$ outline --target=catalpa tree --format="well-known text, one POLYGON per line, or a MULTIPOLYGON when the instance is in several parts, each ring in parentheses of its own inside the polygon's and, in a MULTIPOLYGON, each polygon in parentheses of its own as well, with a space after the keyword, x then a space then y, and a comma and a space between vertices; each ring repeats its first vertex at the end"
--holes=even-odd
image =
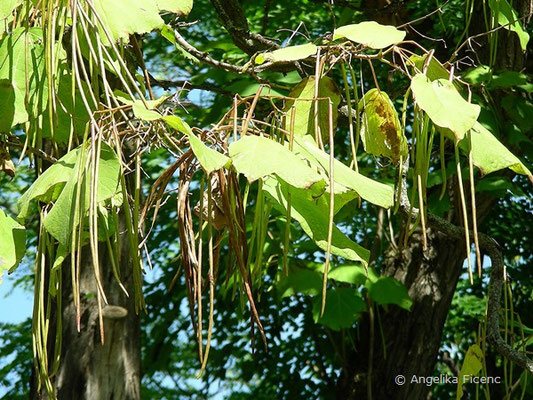
MULTIPOLYGON (((505 371, 505 388, 482 387, 486 396, 531 393, 531 331, 514 310, 507 253, 483 228, 499 198, 524 199, 529 183, 514 176, 525 175, 531 183, 531 81, 523 70, 529 37, 524 25, 526 3, 512 6, 505 0, 467 2, 465 10, 466 30, 457 36, 455 49, 446 56, 436 41, 417 31, 415 25, 445 14, 445 4, 403 24, 400 11, 365 19, 369 3, 316 1, 312 4, 277 6, 267 0, 260 16, 261 34, 254 31, 241 4, 235 0, 199 2, 198 23, 187 17, 193 8, 192 0, 8 0, 0 4, 0 170, 7 189, 11 178, 21 177, 28 185, 0 210, 0 272, 13 272, 27 253, 35 254, 32 329, 34 368, 31 381, 31 398, 70 399, 137 399, 141 397, 141 316, 145 313, 161 319, 171 303, 176 320, 186 311, 177 300, 143 293, 143 276, 153 269, 167 271, 161 281, 166 293, 188 298, 189 330, 197 341, 193 365, 199 378, 210 371, 210 353, 218 364, 228 320, 238 329, 246 319, 248 344, 257 361, 280 343, 276 312, 289 319, 291 309, 303 319, 294 327, 309 334, 313 349, 301 371, 309 376, 301 389, 271 388, 270 399, 309 396, 316 381, 322 397, 384 399, 426 399, 430 385, 412 384, 411 377, 433 375, 446 319, 454 310, 452 299, 460 281, 479 289, 485 305, 467 347, 462 343, 462 366, 449 367, 459 378, 505 371), (300 24, 286 36, 268 36, 270 13, 278 19, 285 11, 319 7, 303 35, 300 24), (215 42, 217 29, 227 33, 230 44, 197 47, 204 25, 206 41, 215 42), (182 97, 186 87, 214 93, 205 100, 190 92, 188 101, 182 97), (408 378, 405 385, 394 378, 408 378)), ((154 369, 165 341, 158 330, 143 328, 154 369)), ((464 389, 460 383, 452 388, 460 399, 464 389)))

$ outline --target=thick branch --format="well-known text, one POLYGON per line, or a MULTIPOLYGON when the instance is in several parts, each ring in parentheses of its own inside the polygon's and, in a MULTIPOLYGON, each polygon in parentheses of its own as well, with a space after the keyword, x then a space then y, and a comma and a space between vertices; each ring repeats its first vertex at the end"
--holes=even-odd
MULTIPOLYGON (((478 233, 479 243, 480 247, 484 250, 491 259, 492 265, 488 290, 487 331, 487 338, 492 344, 497 352, 511 361, 533 374, 533 361, 524 354, 514 349, 504 341, 500 334, 499 321, 499 315, 498 311, 501 303, 501 294, 504 282, 504 266, 503 257, 498 243, 491 237, 482 233, 478 233)), ((466 230, 428 212, 427 217, 428 226, 433 228, 450 237, 459 239, 463 237, 466 230)), ((401 180, 401 191, 399 195, 400 207, 401 211, 407 215, 411 214, 414 218, 418 218, 419 210, 411 205, 407 193, 407 172, 409 164, 409 159, 408 157, 402 168, 403 173, 401 180)))
POLYGON ((263 36, 250 31, 247 19, 238 1, 236 0, 210 0, 216 11, 221 22, 230 35, 234 44, 249 55, 252 55, 260 51, 278 48, 279 45, 263 36))

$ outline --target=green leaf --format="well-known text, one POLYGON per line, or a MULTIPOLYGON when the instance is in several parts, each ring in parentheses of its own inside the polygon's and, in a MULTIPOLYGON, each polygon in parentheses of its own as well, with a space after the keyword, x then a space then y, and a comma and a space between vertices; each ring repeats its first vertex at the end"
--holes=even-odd
POLYGON ((399 282, 395 279, 390 277, 380 277, 374 281, 367 281, 366 287, 372 300, 381 305, 388 304, 395 304, 409 311, 413 303, 407 292, 407 289, 399 282))
MULTIPOLYGON (((80 162, 86 157, 78 157, 75 165, 68 180, 52 208, 43 221, 44 226, 47 231, 58 240, 59 244, 69 245, 73 224, 76 219, 76 215, 80 212, 86 213, 89 208, 89 200, 90 184, 92 177, 90 173, 85 173, 81 183, 78 180, 78 171, 80 167, 80 162), (85 194, 85 198, 82 198, 83 206, 80 211, 80 205, 76 203, 76 193, 80 190, 85 194)), ((120 170, 120 164, 113 150, 103 142, 99 162, 97 195, 95 200, 99 203, 109 199, 114 196, 117 192, 120 170)))
POLYGON ((157 111, 149 109, 145 106, 141 100, 135 100, 132 106, 132 110, 136 118, 146 121, 152 121, 157 120, 162 118, 162 115, 157 111))
POLYGON ((174 129, 185 134, 189 134, 193 133, 189 125, 179 117, 174 115, 168 115, 170 116, 165 116, 162 118, 165 122, 169 126, 174 129))
POLYGON ((505 111, 511 118, 519 127, 522 132, 527 133, 533 130, 533 103, 526 99, 520 96, 510 95, 505 97, 501 100, 501 104, 505 111))
POLYGON ((413 92, 414 98, 419 107, 426 112, 435 125, 441 128, 449 129, 453 134, 457 142, 463 139, 467 131, 473 127, 480 113, 480 106, 469 103, 461 96, 453 84, 447 80, 443 79, 438 79, 432 82, 424 74, 418 74, 411 80, 411 88, 413 92))
POLYGON ((2 0, 0 3, 0 20, 5 19, 10 16, 14 9, 17 8, 20 3, 22 3, 22 0, 2 0))
POLYGON ((458 382, 456 399, 458 400, 462 398, 463 394, 463 385, 468 382, 469 378, 473 376, 477 376, 481 370, 483 365, 483 359, 484 357, 482 349, 477 344, 473 344, 475 345, 470 346, 465 356, 461 370, 458 377, 458 382))
MULTIPOLYGON (((72 123, 75 137, 82 137, 85 131, 86 126, 89 121, 89 113, 88 113, 78 86, 75 87, 75 101, 73 104, 72 93, 72 77, 71 72, 64 67, 58 78, 59 82, 56 92, 57 97, 56 100, 61 106, 56 107, 56 115, 53 119, 53 138, 56 143, 68 143, 72 123)), ((52 131, 50 125, 50 115, 48 106, 43 113, 42 130, 41 134, 43 138, 52 138, 52 131)), ((85 95, 92 109, 96 108, 92 103, 87 86, 83 81, 82 86, 84 87, 85 95)))
MULTIPOLYGON (((283 181, 269 178, 264 181, 263 188, 273 201, 275 206, 279 209, 282 214, 286 215, 289 194, 290 194, 291 218, 296 219, 306 234, 315 242, 317 246, 323 250, 327 250, 329 219, 329 196, 325 194, 317 197, 309 190, 295 188, 283 181)), ((351 240, 334 225, 332 233, 331 253, 349 260, 362 262, 366 266, 369 260, 370 252, 351 240)))
POLYGON ((278 49, 274 51, 262 53, 256 56, 255 61, 256 64, 262 64, 269 61, 272 62, 286 62, 295 61, 308 58, 316 53, 318 48, 312 43, 308 43, 302 45, 290 46, 283 48, 278 49))
MULTIPOLYGON (((434 57, 432 57, 428 65, 427 64, 426 76, 432 81, 439 79, 449 79, 449 73, 447 69, 434 57)), ((424 70, 426 60, 428 56, 426 53, 422 56, 414 55, 409 58, 415 65, 417 69, 421 72, 424 70)))
POLYGON ((130 34, 141 34, 150 32, 155 29, 163 27, 165 23, 159 15, 159 9, 156 1, 136 0, 94 0, 94 6, 107 31, 111 35, 109 39, 99 23, 97 23, 103 43, 109 44, 109 40, 116 42, 120 39, 128 41, 130 34))
POLYGON ((63 188, 64 184, 69 180, 79 155, 80 147, 68 153, 47 169, 44 173, 40 175, 25 193, 18 200, 17 205, 19 213, 17 219, 23 223, 29 216, 29 209, 31 201, 36 200, 43 202, 49 202, 56 201, 63 188))
POLYGON ((156 0, 157 5, 160 10, 168 11, 183 16, 187 16, 191 12, 193 5, 193 0, 156 0))
MULTIPOLYGON (((0 132, 9 132, 14 124, 15 116, 17 112, 15 104, 18 99, 16 98, 15 89, 13 85, 9 79, 0 79, 0 132)), ((19 103, 18 107, 22 107, 24 105, 19 103)))
POLYGON ((228 157, 226 155, 222 154, 215 150, 208 147, 191 131, 189 134, 189 142, 192 150, 198 160, 205 171, 208 173, 218 170, 222 168, 228 168, 231 164, 232 160, 228 157))
POLYGON ((363 143, 366 152, 378 156, 383 156, 389 158, 396 164, 402 156, 404 159, 407 154, 407 139, 402 131, 398 115, 391 100, 386 93, 377 89, 370 89, 359 102, 359 110, 363 111, 362 119, 361 136, 363 143))
POLYGON ((4 132, 9 130, 8 125, 14 126, 28 121, 31 116, 35 117, 42 113, 47 105, 48 93, 46 78, 44 72, 44 48, 40 43, 42 39, 42 30, 38 28, 31 28, 28 32, 23 28, 17 28, 12 33, 5 36, 0 40, 0 92, 2 109, 0 110, 1 128, 4 132), (26 102, 26 93, 30 94, 26 102))
MULTIPOLYGON (((315 76, 306 77, 294 87, 288 96, 297 100, 287 100, 284 110, 287 114, 285 121, 284 129, 289 130, 291 126, 292 114, 294 111, 294 137, 301 137, 308 134, 315 136, 315 101, 311 101, 315 96, 315 76)), ((337 109, 341 99, 340 92, 336 84, 331 78, 324 76, 319 80, 318 98, 328 98, 332 101, 333 123, 333 132, 335 132, 338 116, 338 111, 337 109)), ((318 124, 323 140, 327 143, 329 139, 329 106, 327 100, 318 100, 318 124)))
MULTIPOLYGON (((519 174, 531 176, 531 173, 521 161, 515 156, 494 136, 482 125, 477 122, 471 130, 472 156, 474 165, 479 168, 483 175, 506 168, 509 168, 519 174)), ((468 150, 467 138, 461 143, 464 150, 468 150)))
POLYGON ((235 142, 232 142, 229 147, 229 154, 233 162, 235 169, 246 176, 250 182, 275 174, 290 184, 295 187, 307 189, 318 183, 314 188, 324 187, 325 183, 322 177, 297 156, 279 143, 267 138, 256 136, 245 136, 235 142))
POLYGON ((489 89, 508 88, 512 87, 516 87, 520 88, 529 92, 533 91, 533 84, 531 81, 531 76, 517 71, 506 71, 494 76, 490 82, 488 86, 489 89))
POLYGON ((366 305, 357 290, 349 288, 339 288, 335 289, 331 289, 326 292, 326 303, 324 313, 320 318, 321 304, 321 297, 317 296, 313 302, 313 313, 314 321, 337 331, 344 328, 350 328, 356 321, 360 313, 366 310, 366 305))
POLYGON ((287 275, 284 271, 280 271, 276 283, 276 288, 281 298, 289 297, 299 293, 309 295, 317 295, 321 292, 323 280, 321 273, 311 269, 294 266, 290 266, 287 275))
POLYGON ((523 51, 526 51, 529 40, 529 35, 522 25, 522 21, 518 14, 507 0, 489 0, 489 6, 494 14, 497 14, 497 18, 498 24, 508 30, 513 31, 517 34, 523 51))
POLYGON ((14 10, 22 1, 23 0, 2 0, 0 3, 0 20, 2 20, 10 16, 14 10))
MULTIPOLYGON (((82 212, 86 212, 89 207, 89 185, 91 178, 90 173, 85 173, 82 182, 78 182, 78 174, 81 158, 85 160, 89 151, 85 150, 82 158, 82 147, 78 147, 67 154, 44 172, 21 197, 17 204, 19 212, 17 219, 22 222, 29 216, 29 208, 31 201, 38 200, 42 202, 54 202, 53 206, 43 221, 46 230, 62 244, 66 246, 72 230, 72 222, 76 212, 80 212, 79 205, 75 204, 76 191, 82 190, 84 194, 82 212)), ((98 176, 97 203, 111 198, 117 191, 120 168, 119 162, 113 150, 106 144, 102 143, 99 165, 98 176)))
POLYGON ((342 264, 333 267, 328 273, 328 278, 336 281, 341 282, 357 285, 362 285, 369 279, 374 282, 378 278, 374 270, 368 267, 368 276, 365 268, 360 264, 342 264))
POLYGON ((374 49, 382 49, 394 44, 398 43, 404 40, 406 33, 405 31, 401 31, 390 25, 382 25, 372 21, 367 21, 356 24, 348 25, 335 29, 332 39, 345 38, 352 41, 374 49))
MULTIPOLYGON (((378 182, 366 177, 350 168, 341 162, 335 159, 334 162, 334 181, 336 186, 342 187, 335 189, 335 193, 341 193, 347 189, 353 190, 360 196, 367 201, 385 208, 389 208, 393 205, 394 197, 394 192, 391 186, 378 182)), ((307 136, 300 139, 295 139, 294 144, 294 152, 301 155, 313 165, 323 170, 329 175, 329 155, 317 147, 312 137, 307 136)))
POLYGON ((6 271, 12 272, 17 267, 24 255, 25 251, 26 232, 24 227, 19 224, 5 213, 1 208, 0 211, 0 284, 3 272, 6 271))
POLYGON ((492 70, 489 66, 483 65, 478 66, 472 69, 468 70, 468 72, 464 74, 463 78, 468 82, 474 85, 478 85, 489 80, 492 76, 492 70))

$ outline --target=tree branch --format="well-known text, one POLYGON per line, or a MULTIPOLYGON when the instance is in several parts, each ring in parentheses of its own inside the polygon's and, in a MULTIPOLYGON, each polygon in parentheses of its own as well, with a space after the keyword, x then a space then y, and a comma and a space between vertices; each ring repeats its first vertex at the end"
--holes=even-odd
POLYGON ((273 41, 250 31, 247 19, 238 1, 236 0, 210 0, 221 22, 230 35, 235 45, 250 56, 260 51, 279 48, 279 45, 273 41))
MULTIPOLYGON (((503 257, 498 243, 491 237, 485 234, 478 232, 479 244, 491 259, 492 265, 488 290, 487 331, 487 339, 494 347, 497 352, 511 361, 533 374, 533 360, 529 359, 526 355, 514 349, 504 341, 500 334, 499 321, 499 309, 501 302, 501 294, 504 282, 504 266, 503 257)), ((459 227, 438 216, 428 213, 427 218, 428 226, 450 237, 460 239, 464 237, 465 232, 464 228, 459 227)), ((400 208, 403 213, 407 215, 411 214, 413 218, 418 218, 419 210, 411 205, 408 197, 407 188, 407 173, 409 165, 409 158, 408 156, 402 167, 401 190, 399 194, 400 208)))

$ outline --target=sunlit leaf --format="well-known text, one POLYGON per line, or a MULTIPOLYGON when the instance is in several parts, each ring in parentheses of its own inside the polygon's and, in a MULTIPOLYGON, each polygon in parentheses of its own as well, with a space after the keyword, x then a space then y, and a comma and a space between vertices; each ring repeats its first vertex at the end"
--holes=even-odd
POLYGON ((476 343, 468 348, 467 352, 465 356, 461 370, 458 377, 458 382, 456 399, 458 400, 462 398, 463 394, 463 385, 468 382, 469 378, 473 376, 477 376, 481 370, 483 365, 483 361, 484 355, 482 350, 476 343))
MULTIPOLYGON (((313 192, 309 190, 295 188, 285 182, 272 178, 264 180, 263 189, 274 202, 275 206, 280 210, 282 214, 286 214, 289 194, 290 194, 291 217, 298 221, 300 225, 306 234, 313 239, 317 246, 323 250, 327 250, 329 222, 329 196, 325 194, 318 197, 314 196, 313 192)), ((365 265, 369 264, 368 263, 370 252, 350 239, 334 224, 332 234, 331 253, 349 260, 355 261, 359 261, 365 265)))
MULTIPOLYGON (((427 65, 426 76, 432 81, 438 79, 449 79, 449 73, 447 69, 434 57, 432 57, 427 65)), ((415 65, 417 69, 421 72, 423 72, 426 65, 425 65, 428 55, 424 54, 423 56, 414 55, 409 58, 415 65)))
POLYGON ((188 134, 192 133, 192 130, 188 124, 179 117, 174 115, 168 115, 170 116, 165 116, 162 118, 167 124, 167 125, 176 130, 183 133, 188 134))
POLYGON ((31 28, 27 33, 25 28, 17 28, 10 34, 4 36, 0 41, 0 103, 1 107, 0 112, 0 131, 8 131, 8 124, 12 126, 27 122, 31 115, 35 117, 43 112, 46 106, 48 97, 48 90, 44 72, 44 49, 40 42, 42 38, 42 30, 38 28, 31 28), (28 92, 29 98, 25 99, 28 92))
MULTIPOLYGON (((392 207, 394 194, 392 187, 366 177, 350 168, 338 160, 334 160, 334 183, 353 190, 360 196, 367 201, 385 208, 392 207)), ((318 148, 312 137, 308 136, 300 139, 295 139, 294 146, 294 152, 301 155, 315 166, 320 166, 329 175, 329 162, 330 158, 328 154, 318 148)))
POLYGON ((331 289, 326 292, 326 303, 324 313, 320 318, 321 304, 321 300, 320 296, 315 297, 313 304, 313 313, 314 321, 335 330, 339 330, 345 328, 350 328, 356 321, 360 313, 366 311, 366 305, 357 290, 349 288, 339 288, 335 289, 331 289))
MULTIPOLYGON (((159 9, 155 1, 137 0, 94 0, 94 6, 100 18, 105 26, 105 30, 109 33, 111 41, 116 41, 120 39, 127 41, 130 34, 141 34, 150 32, 155 29, 161 28, 165 23, 159 15, 159 9)), ((110 43, 103 29, 98 22, 100 29, 100 35, 104 43, 110 43)))
POLYGON ((270 139, 257 136, 245 136, 235 142, 232 142, 229 147, 229 154, 233 162, 235 169, 246 176, 250 182, 274 174, 280 177, 294 187, 307 189, 319 182, 319 186, 324 187, 325 183, 321 175, 308 166, 296 155, 280 144, 270 139))
POLYGON ((295 61, 307 58, 315 54, 316 54, 318 48, 312 43, 308 43, 306 44, 286 47, 270 52, 262 53, 256 56, 255 61, 256 64, 262 64, 269 61, 272 62, 284 62, 295 61))
MULTIPOLYGON (((80 158, 78 158, 69 178, 51 210, 46 216, 43 221, 44 226, 48 232, 58 240, 60 244, 68 245, 72 229, 73 223, 76 213, 88 211, 89 205, 89 187, 92 176, 88 173, 86 174, 83 182, 78 182, 78 173, 80 158), (76 192, 81 189, 85 195, 83 202, 84 207, 81 211, 76 203, 76 192)), ((99 161, 98 178, 98 185, 96 201, 100 202, 111 198, 117 191, 120 169, 119 161, 111 148, 107 145, 103 143, 99 161)))
POLYGON ((19 214, 16 218, 23 223, 29 216, 30 206, 31 201, 36 200, 44 202, 56 201, 65 183, 69 180, 79 155, 80 149, 78 148, 68 153, 47 169, 44 173, 39 176, 25 193, 18 200, 17 205, 19 214))
MULTIPOLYGON (((78 182, 79 163, 81 159, 81 148, 79 147, 68 153, 44 172, 21 197, 17 204, 19 212, 18 217, 19 221, 24 221, 29 216, 29 208, 31 201, 38 200, 42 202, 54 202, 53 206, 46 216, 43 221, 46 230, 62 244, 67 246, 72 229, 73 218, 76 212, 87 212, 89 205, 89 184, 91 177, 89 173, 84 174, 83 182, 78 182), (79 210, 75 200, 77 190, 82 190, 86 196, 82 199, 84 208, 79 210)), ((99 161, 97 203, 109 199, 116 194, 117 190, 120 167, 117 157, 111 148, 103 142, 99 161)), ((87 156, 87 150, 84 155, 87 156)))
POLYGON ((383 156, 389 158, 396 164, 400 158, 407 156, 407 140, 401 129, 399 118, 392 102, 386 93, 377 89, 370 89, 359 102, 359 109, 362 113, 361 137, 366 152, 378 156, 383 156))
POLYGON ((160 10, 169 11, 176 14, 186 16, 191 12, 193 5, 193 0, 156 0, 157 5, 160 10))
MULTIPOLYGON (((506 168, 509 168, 518 174, 531 175, 531 173, 521 161, 514 155, 490 132, 482 125, 477 122, 471 130, 472 152, 473 164, 480 169, 483 175, 506 168)), ((467 149, 466 138, 461 144, 464 149, 467 149)))
POLYGON ((0 284, 3 271, 13 271, 20 262, 25 253, 26 229, 10 217, 0 208, 0 284))
POLYGON ((453 84, 447 80, 443 79, 438 79, 431 82, 424 74, 418 74, 411 80, 411 87, 416 103, 422 110, 426 112, 434 124, 441 128, 449 129, 453 134, 457 142, 464 138, 466 132, 473 127, 480 113, 480 106, 467 102, 459 93, 453 84))
POLYGON ((373 21, 367 21, 356 24, 348 25, 335 29, 333 36, 334 40, 340 38, 345 38, 368 47, 375 49, 382 49, 394 44, 398 43, 404 40, 406 33, 407 32, 399 30, 393 26, 379 24, 373 21))
POLYGON ((208 147, 191 131, 188 135, 189 135, 189 141, 191 148, 204 170, 209 173, 220 169, 224 167, 228 168, 231 163, 231 159, 225 155, 215 150, 208 147))
MULTIPOLYGON (((310 100, 315 98, 315 78, 312 76, 304 79, 291 90, 289 97, 297 99, 296 101, 290 100, 287 101, 284 109, 287 113, 284 129, 290 130, 292 115, 294 111, 294 136, 299 137, 308 134, 315 136, 315 101, 310 100)), ((339 90, 336 84, 331 78, 324 76, 319 80, 318 98, 328 98, 332 101, 333 132, 335 132, 337 123, 338 113, 337 109, 341 99, 339 90)), ((323 140, 327 143, 329 135, 329 109, 328 100, 318 100, 318 124, 323 140)))
POLYGON ((137 100, 133 102, 132 109, 134 114, 136 118, 146 121, 152 121, 157 120, 162 118, 162 115, 157 111, 146 107, 141 100, 137 100))
POLYGON ((22 1, 23 0, 4 0, 0 1, 0 20, 4 19, 11 15, 14 10, 22 1))
POLYGON ((497 20, 499 25, 508 30, 513 31, 517 34, 523 51, 526 51, 529 40, 529 35, 522 25, 522 20, 507 0, 489 0, 489 6, 494 14, 497 14, 497 20))

